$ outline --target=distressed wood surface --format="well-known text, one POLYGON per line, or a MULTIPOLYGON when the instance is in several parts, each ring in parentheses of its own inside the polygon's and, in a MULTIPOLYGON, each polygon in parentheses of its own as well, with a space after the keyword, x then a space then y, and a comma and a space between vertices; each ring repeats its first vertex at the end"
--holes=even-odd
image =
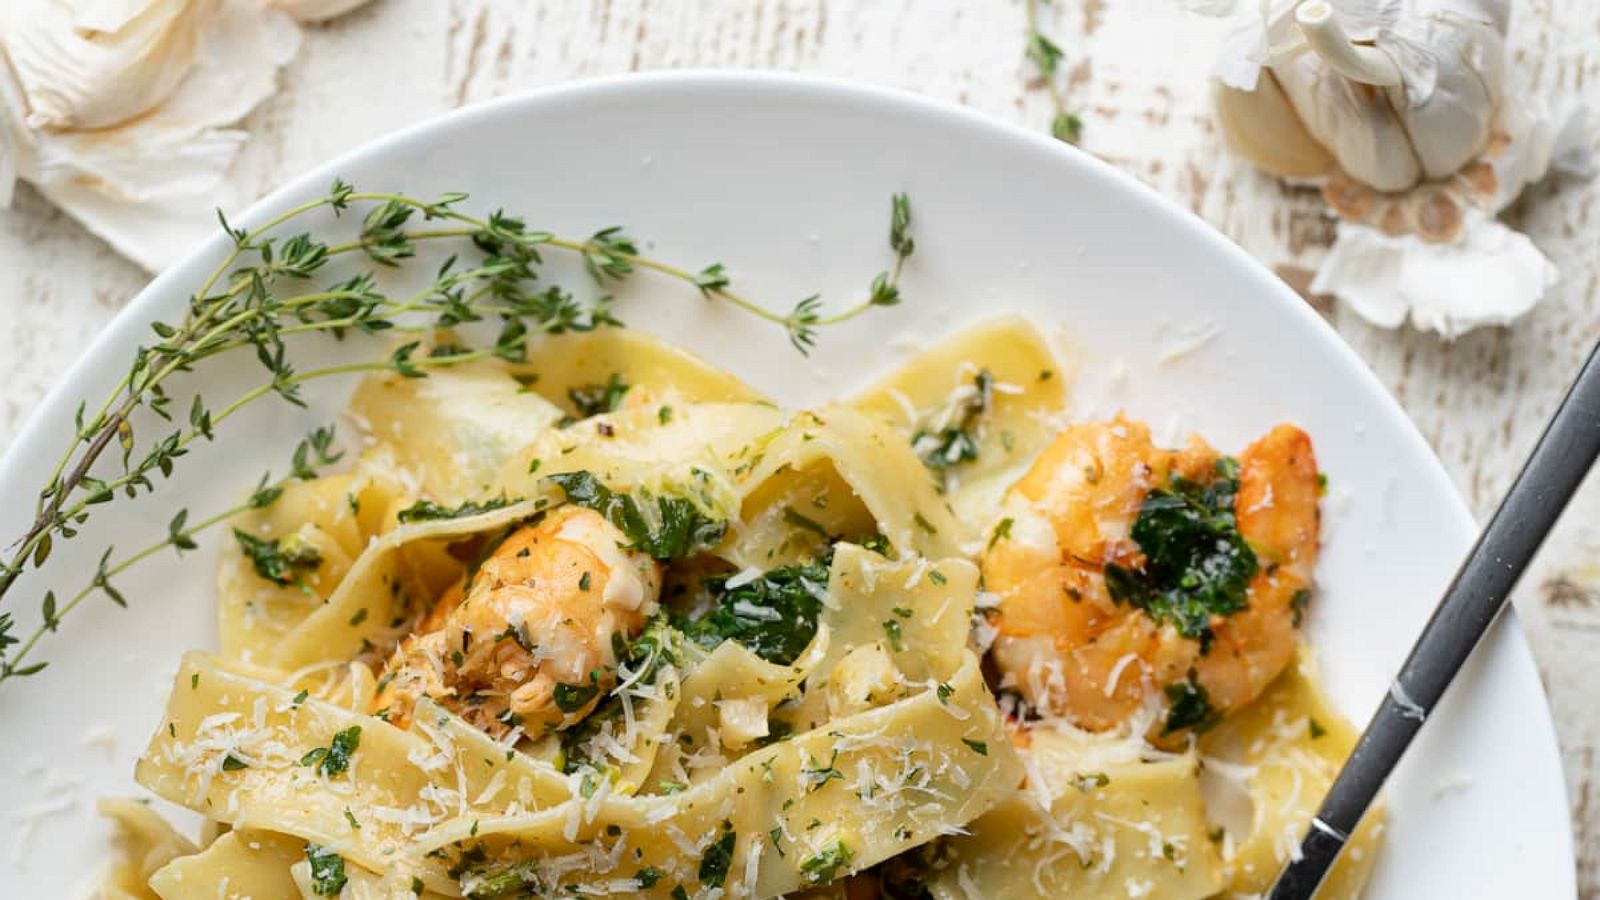
MULTIPOLYGON (((825 74, 915 90, 1043 130, 1050 117, 1049 104, 1022 58, 1023 10, 1020 0, 984 3, 930 0, 383 0, 330 25, 309 29, 299 59, 283 76, 284 90, 245 122, 254 136, 233 174, 242 188, 259 193, 345 149, 449 108, 540 85, 628 71, 692 67, 772 68, 825 74)), ((1057 0, 1043 8, 1042 25, 1068 52, 1063 83, 1086 124, 1083 146, 1188 206, 1266 262, 1302 292, 1333 235, 1316 193, 1282 187, 1226 155, 1208 115, 1206 74, 1218 28, 1184 13, 1178 0, 1057 0)), ((1481 518, 1490 512, 1600 330, 1600 182, 1539 185, 1510 214, 1562 268, 1562 282, 1535 312, 1512 328, 1480 331, 1449 345, 1422 334, 1376 330, 1323 297, 1306 297, 1364 357, 1420 426, 1481 518)), ((6 290, 0 305, 0 449, 85 343, 147 279, 24 188, 11 212, 0 214, 0 266, 6 290)), ((1600 899, 1600 709, 1593 692, 1600 675, 1600 486, 1590 484, 1572 507, 1517 599, 1547 685, 1563 748, 1578 843, 1580 896, 1600 899)), ((1600 15, 1592 0, 1523 0, 1516 5, 1512 38, 1517 74, 1543 90, 1583 96, 1600 108, 1600 15)))

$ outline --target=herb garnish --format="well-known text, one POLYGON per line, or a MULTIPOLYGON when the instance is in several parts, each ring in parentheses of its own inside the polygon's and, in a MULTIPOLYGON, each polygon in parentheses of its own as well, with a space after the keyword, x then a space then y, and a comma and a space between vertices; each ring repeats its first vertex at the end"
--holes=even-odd
POLYGON ((310 865, 313 890, 318 896, 336 896, 340 894, 347 882, 344 859, 333 849, 309 842, 304 850, 310 865))
MULTIPOLYGON (((331 449, 334 435, 333 428, 318 428, 298 444, 293 454, 290 475, 276 480, 264 475, 245 502, 190 525, 187 510, 180 510, 169 523, 166 536, 122 560, 111 562, 113 548, 108 548, 101 557, 91 581, 58 607, 54 591, 47 591, 43 599, 41 623, 26 640, 20 640, 9 634, 14 621, 9 613, 0 613, 0 684, 10 678, 36 674, 47 666, 46 661, 24 665, 25 660, 46 632, 55 632, 63 618, 96 592, 102 592, 117 605, 126 607, 126 600, 110 580, 136 564, 168 547, 181 551, 197 548, 194 536, 251 509, 263 508, 274 503, 292 478, 314 478, 318 468, 336 462, 341 455, 331 449), (13 645, 21 645, 6 659, 7 649, 13 645)), ((0 598, 9 582, 7 564, 0 564, 0 598)), ((36 569, 43 561, 35 555, 24 561, 36 569)), ((63 537, 71 537, 77 533, 74 528, 64 528, 63 537)), ((72 521, 81 525, 86 513, 72 521)), ((49 545, 48 535, 40 540, 49 545)))
POLYGON ((711 519, 686 497, 654 497, 658 523, 653 529, 642 511, 652 498, 644 493, 637 499, 630 494, 613 491, 587 470, 547 476, 546 480, 555 483, 563 489, 569 502, 598 512, 627 536, 633 549, 639 550, 658 560, 676 559, 709 549, 720 543, 726 531, 726 521, 711 519))
POLYGON ((1103 772, 1076 773, 1071 779, 1070 784, 1081 792, 1088 793, 1097 788, 1107 786, 1110 782, 1110 777, 1103 772))
POLYGON ((419 500, 396 514, 399 522, 408 523, 464 518, 507 507, 514 501, 503 496, 481 501, 467 501, 455 507, 445 507, 433 501, 424 499, 419 500))
POLYGON ((1204 653, 1212 640, 1211 616, 1227 616, 1246 608, 1248 584, 1258 570, 1257 558, 1239 533, 1233 506, 1239 485, 1237 463, 1230 459, 1217 460, 1214 479, 1206 486, 1175 475, 1168 488, 1152 490, 1144 499, 1130 534, 1145 555, 1145 566, 1137 570, 1115 564, 1105 565, 1106 586, 1112 599, 1145 611, 1155 621, 1172 623, 1183 637, 1200 640, 1204 653))
POLYGON ((913 449, 928 468, 937 472, 977 459, 979 455, 978 439, 982 418, 991 408, 993 401, 993 377, 986 368, 974 375, 972 392, 964 393, 954 404, 940 412, 931 428, 920 428, 910 437, 913 449))
MULTIPOLYGON (((605 762, 591 756, 595 749, 591 742, 607 723, 623 717, 624 713, 621 692, 639 685, 654 685, 662 669, 677 662, 681 636, 666 621, 664 616, 658 616, 647 623, 639 635, 630 642, 617 635, 613 635, 613 651, 618 663, 618 683, 593 711, 573 727, 562 732, 563 773, 570 774, 584 768, 604 768, 605 762)), ((560 685, 555 689, 560 692, 566 685, 560 685)), ((567 703, 575 699, 569 695, 567 703)))
POLYGON ((841 869, 848 869, 853 857, 853 852, 841 839, 834 839, 826 844, 815 854, 804 859, 800 865, 800 870, 805 876, 808 883, 816 885, 827 885, 838 877, 841 869))
MULTIPOLYGON (((586 303, 558 285, 536 287, 547 250, 577 254, 593 282, 604 287, 645 270, 692 285, 702 293, 781 326, 803 354, 815 344, 816 330, 900 301, 899 276, 913 249, 908 198, 892 196, 889 241, 894 266, 873 279, 864 299, 832 315, 823 315, 819 297, 806 297, 786 313, 773 312, 735 292, 720 263, 695 272, 638 255, 638 244, 616 228, 605 228, 584 239, 560 238, 501 211, 477 218, 458 209, 468 195, 450 192, 431 200, 384 192, 360 192, 339 178, 326 193, 247 229, 218 217, 233 246, 193 294, 179 322, 152 322, 153 341, 136 349, 126 374, 102 402, 79 404, 74 429, 48 479, 36 493, 32 521, 0 557, 0 602, 25 572, 43 569, 57 543, 77 536, 96 505, 153 492, 156 478, 167 478, 196 441, 213 439, 217 427, 257 400, 272 396, 303 406, 302 385, 319 378, 387 371, 405 377, 425 377, 430 370, 488 358, 525 359, 527 343, 538 334, 588 330, 620 324, 605 298, 586 303), (265 382, 219 406, 198 393, 185 402, 170 392, 169 380, 236 351, 251 353, 267 372, 265 382), (378 359, 297 371, 288 349, 304 335, 371 335, 385 332, 418 336, 378 359), (374 271, 407 265, 423 242, 469 242, 477 253, 450 255, 416 294, 390 296, 374 271), (307 232, 284 235, 287 225, 319 212, 349 213, 360 207, 357 235, 340 241, 307 232), (451 342, 429 350, 421 342, 440 330, 486 320, 499 320, 493 340, 472 348, 451 342), (336 280, 323 271, 332 260, 364 258, 370 269, 336 280), (94 474, 112 446, 120 450, 120 473, 94 474), (147 409, 158 433, 147 438, 142 418, 147 409)), ((39 673, 46 664, 24 662, 39 640, 86 597, 98 591, 123 604, 110 579, 164 548, 195 549, 194 535, 246 509, 269 505, 284 486, 264 479, 247 504, 190 525, 187 510, 178 511, 164 539, 117 562, 107 550, 88 585, 61 606, 46 591, 40 625, 26 640, 16 637, 14 615, 0 611, 0 681, 39 673)), ((291 477, 315 478, 316 467, 335 461, 329 430, 298 449, 291 477)))
POLYGON ((612 373, 605 383, 576 386, 569 389, 567 395, 581 419, 615 411, 619 408, 627 392, 631 389, 631 385, 623 382, 617 373, 612 373))
POLYGON ((1027 37, 1025 47, 1025 56, 1036 68, 1049 97, 1054 111, 1050 127, 1052 136, 1067 143, 1076 144, 1081 136, 1083 122, 1077 115, 1068 111, 1063 93, 1057 82, 1057 75, 1063 55, 1061 48, 1041 32, 1038 22, 1038 0, 1024 0, 1027 26, 1027 37))
POLYGON ((590 684, 577 684, 557 683, 553 689, 554 701, 562 713, 574 713, 586 706, 599 692, 598 678, 600 673, 596 670, 590 672, 590 684))
POLYGON ((800 564, 775 568, 736 588, 727 588, 728 576, 717 576, 704 582, 714 597, 710 611, 698 619, 679 624, 685 635, 707 649, 712 649, 725 640, 735 640, 768 662, 788 666, 803 652, 816 634, 821 607, 820 597, 827 587, 831 558, 829 552, 800 564))
POLYGON ((284 586, 299 583, 303 574, 314 571, 323 562, 320 551, 297 534, 269 540, 257 537, 235 527, 234 535, 246 557, 250 560, 256 573, 262 578, 284 586))
POLYGON ((1220 713, 1211 707, 1207 692, 1195 679, 1192 671, 1188 679, 1166 685, 1164 690, 1170 707, 1161 734, 1165 735, 1187 728, 1192 728, 1195 733, 1201 733, 1213 727, 1220 719, 1220 713))
POLYGON ((318 772, 326 777, 332 778, 343 774, 348 770, 351 758, 360 745, 361 726, 357 725, 336 733, 332 738, 328 747, 317 747, 307 752, 299 761, 300 766, 316 766, 318 772))
POLYGON ((697 873, 702 886, 714 888, 724 885, 731 864, 736 837, 730 822, 724 822, 722 834, 706 848, 697 873))

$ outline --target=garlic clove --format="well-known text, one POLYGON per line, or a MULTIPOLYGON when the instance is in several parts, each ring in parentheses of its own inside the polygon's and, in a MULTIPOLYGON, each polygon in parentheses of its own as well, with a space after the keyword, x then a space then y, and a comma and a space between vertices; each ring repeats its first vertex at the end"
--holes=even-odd
MULTIPOLYGON (((1500 102, 1499 86, 1503 77, 1504 40, 1487 25, 1452 18, 1447 21, 1425 20, 1420 27, 1420 36, 1407 42, 1416 57, 1428 59, 1425 65, 1404 67, 1410 74, 1404 87, 1389 89, 1390 102, 1400 111, 1426 179, 1447 178, 1479 154, 1489 140, 1492 117, 1500 102)), ((1386 45, 1394 49, 1403 45, 1397 39, 1386 45)))
POLYGON ((1311 178, 1325 173, 1333 165, 1333 157, 1306 130, 1271 73, 1263 72, 1255 90, 1241 90, 1217 80, 1214 85, 1216 112, 1223 132, 1233 150, 1258 167, 1284 178, 1311 178))
POLYGON ((369 0, 269 0, 271 5, 286 12, 299 22, 321 22, 347 13, 369 2, 369 0))
POLYGON ((1326 67, 1314 54, 1304 53, 1295 58, 1278 63, 1273 69, 1286 94, 1310 134, 1332 153, 1342 169, 1358 180, 1380 191, 1399 191, 1413 186, 1423 174, 1404 127, 1395 115, 1385 92, 1369 85, 1355 83, 1326 67))
POLYGON ((147 112, 167 97, 181 82, 193 61, 199 25, 219 0, 145 0, 133 16, 129 7, 118 10, 95 9, 88 21, 109 24, 122 20, 116 31, 97 31, 82 24, 77 8, 88 4, 61 0, 12 0, 0 5, 0 43, 26 99, 29 125, 36 128, 106 128, 147 112))
POLYGON ((1390 237, 1363 225, 1341 221, 1334 244, 1312 282, 1309 290, 1337 295, 1362 317, 1381 327, 1396 328, 1409 318, 1413 326, 1452 338, 1480 326, 1506 324, 1529 311, 1557 278, 1557 268, 1525 237, 1478 209, 1463 210, 1460 235, 1448 243, 1429 243, 1414 235, 1390 237))

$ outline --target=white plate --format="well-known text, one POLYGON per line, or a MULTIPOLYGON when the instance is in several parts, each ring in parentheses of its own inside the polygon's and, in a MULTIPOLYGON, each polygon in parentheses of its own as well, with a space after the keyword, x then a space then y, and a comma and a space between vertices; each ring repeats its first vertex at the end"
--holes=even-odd
MULTIPOLYGON (((1356 722, 1365 722, 1475 532, 1469 512, 1417 432, 1367 369, 1327 326, 1269 272, 1198 220, 1111 168, 1039 135, 917 97, 807 79, 749 74, 668 74, 562 87, 461 112, 381 141, 294 182, 242 218, 250 223, 323 192, 336 174, 362 187, 430 195, 467 190, 475 210, 501 206, 527 215, 531 226, 579 236, 615 223, 644 239, 646 252, 692 269, 721 260, 747 294, 785 308, 814 290, 842 304, 884 266, 888 194, 903 189, 912 196, 918 250, 904 277, 905 304, 824 332, 810 361, 789 350, 781 333, 666 281, 644 279, 620 299, 621 318, 696 350, 791 404, 809 404, 858 384, 904 348, 899 336, 936 336, 967 320, 1011 309, 1066 327, 1089 356, 1078 405, 1102 416, 1121 408, 1152 421, 1159 436, 1197 429, 1230 450, 1279 420, 1291 418, 1309 430, 1333 487, 1311 635, 1335 701, 1356 722)), ((0 688, 0 807, 17 833, 0 853, 0 896, 61 897, 106 851, 106 830, 91 811, 95 795, 136 793, 131 764, 158 721, 168 680, 183 650, 212 644, 215 534, 194 554, 155 558, 120 582, 132 605, 124 612, 97 596, 45 646, 46 673, 0 688), (25 842, 18 815, 49 808, 25 842)), ((1575 893, 1568 813, 1553 731, 1535 668, 1514 619, 1497 628, 1388 787, 1391 824, 1369 897, 1565 897, 1575 893)), ((176 508, 221 509, 285 456, 297 435, 334 414, 347 387, 316 392, 310 411, 268 404, 227 425, 220 440, 182 460, 179 479, 149 499, 109 506, 86 536, 57 549, 46 579, 31 577, 11 598, 28 626, 44 589, 75 590, 108 540, 130 549, 161 533, 176 508)), ((224 249, 222 239, 157 280, 99 337, 0 463, 0 534, 16 534, 82 396, 103 397, 155 318, 172 319, 224 249)), ((244 354, 205 377, 213 397, 256 383, 257 365, 244 354)))

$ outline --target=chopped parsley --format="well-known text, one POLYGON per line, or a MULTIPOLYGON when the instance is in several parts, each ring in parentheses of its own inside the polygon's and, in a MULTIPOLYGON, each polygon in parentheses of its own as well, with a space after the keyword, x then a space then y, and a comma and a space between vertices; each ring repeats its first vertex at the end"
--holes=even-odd
POLYGON ((900 622, 892 619, 882 621, 882 627, 888 639, 893 650, 898 651, 903 651, 903 634, 900 622))
POLYGON ((736 836, 729 822, 724 822, 722 833, 704 852, 698 871, 698 877, 701 884, 707 887, 721 887, 725 882, 731 865, 736 836))
POLYGON ((575 386, 567 390, 567 396, 581 419, 618 410, 631 385, 622 381, 618 373, 612 373, 604 383, 575 386))
MULTIPOLYGON (((617 635, 613 635, 612 646, 619 668, 626 671, 625 677, 632 685, 655 685, 662 669, 677 662, 682 639, 661 615, 649 621, 639 635, 630 642, 617 635)), ((595 749, 594 739, 610 723, 624 718, 624 702, 618 691, 612 691, 580 722, 561 733, 563 756, 561 767, 564 773, 571 774, 585 768, 604 769, 607 761, 591 756, 595 749)), ((568 703, 577 698, 568 696, 568 703)), ((563 685, 556 688, 564 693, 563 685)))
POLYGON ((628 537, 632 549, 639 550, 658 560, 678 559, 716 546, 726 533, 727 522, 710 518, 689 499, 681 497, 654 497, 657 526, 652 527, 645 517, 643 504, 651 503, 652 498, 646 494, 637 498, 611 489, 590 472, 580 471, 550 475, 545 479, 561 486, 569 502, 598 512, 628 537))
POLYGON ((807 786, 806 790, 808 794, 817 790, 833 780, 844 781, 844 775, 835 765, 839 752, 835 750, 827 766, 820 766, 817 760, 811 758, 808 765, 802 768, 800 773, 807 786))
POLYGON ((1094 772, 1090 773, 1082 773, 1072 776, 1071 785, 1082 792, 1087 793, 1097 788, 1107 786, 1110 782, 1109 776, 1102 772, 1094 772))
POLYGON ((359 746, 362 727, 357 725, 336 733, 332 738, 328 747, 317 747, 306 753, 299 761, 300 766, 316 766, 318 772, 328 778, 336 777, 347 772, 353 755, 359 746))
POLYGON ((986 549, 992 549, 998 541, 1010 538, 1014 522, 1013 517, 1005 517, 1000 520, 995 527, 988 543, 986 549))
MULTIPOLYGON (((461 884, 467 897, 473 900, 485 900, 507 896, 525 896, 521 892, 539 888, 541 883, 531 863, 517 863, 498 867, 459 868, 451 870, 452 877, 461 878, 461 884)), ((481 862, 482 844, 470 849, 471 859, 481 862)), ((464 853, 463 864, 469 859, 464 853)))
POLYGON ((816 885, 826 885, 835 880, 842 869, 847 870, 853 858, 853 852, 842 840, 834 839, 825 845, 815 854, 804 859, 799 866, 808 883, 816 885))
POLYGON ((1309 735, 1313 740, 1321 738, 1327 734, 1326 728, 1319 723, 1315 718, 1308 718, 1308 723, 1309 735))
POLYGON ((308 843, 305 850, 306 856, 310 864, 313 891, 320 896, 338 896, 347 883, 344 858, 332 849, 313 843, 308 843))
POLYGON ((792 664, 815 636, 822 606, 821 599, 828 582, 831 553, 826 553, 803 563, 769 570, 751 582, 732 588, 725 586, 729 576, 717 576, 704 581, 713 598, 710 610, 700 618, 680 623, 680 627, 687 636, 705 648, 712 649, 725 640, 735 640, 768 662, 783 665, 792 664))
POLYGON ((1196 733, 1204 732, 1216 724, 1221 715, 1211 707, 1206 690, 1195 681, 1192 671, 1188 679, 1167 685, 1164 689, 1169 705, 1167 717, 1162 732, 1163 736, 1189 727, 1196 733))
POLYGON ((648 866, 637 871, 634 877, 641 889, 648 889, 655 886, 663 876, 663 872, 659 869, 653 866, 648 866))
POLYGON ((1106 584, 1112 600, 1143 610, 1155 621, 1171 623, 1183 637, 1200 640, 1204 653, 1212 640, 1211 617, 1229 615, 1247 607, 1247 587, 1258 570, 1258 560, 1239 532, 1233 507, 1239 484, 1237 461, 1222 458, 1215 464, 1215 479, 1205 485, 1180 477, 1172 477, 1169 487, 1152 490, 1144 499, 1130 534, 1146 557, 1142 570, 1109 563, 1105 568, 1106 584))
POLYGON ((471 501, 465 502, 454 508, 446 507, 429 500, 419 500, 411 506, 399 511, 396 518, 402 523, 408 523, 461 518, 480 514, 509 506, 512 501, 508 498, 503 496, 482 501, 471 501))
POLYGON ((891 558, 895 555, 893 548, 887 537, 879 532, 860 539, 859 545, 863 548, 885 558, 891 558))
POLYGON ((223 771, 236 771, 249 768, 249 764, 235 756, 230 752, 225 755, 222 761, 221 767, 223 771))
POLYGON ((967 738, 962 738, 962 742, 979 755, 987 756, 988 751, 986 742, 967 738))
POLYGON ((912 434, 911 446, 926 467, 937 472, 977 459, 979 455, 978 432, 982 417, 991 408, 993 400, 993 377, 986 368, 978 372, 973 381, 974 390, 956 403, 954 407, 943 411, 938 418, 950 424, 933 430, 922 428, 912 434))
POLYGON ((313 571, 322 563, 321 551, 298 535, 292 534, 282 538, 269 540, 257 537, 235 527, 234 534, 242 550, 250 560, 258 576, 283 586, 299 583, 303 574, 313 571))
POLYGON ((599 692, 598 678, 599 670, 593 670, 590 674, 590 684, 577 684, 557 683, 554 688, 554 702, 563 713, 574 713, 585 707, 599 692))

